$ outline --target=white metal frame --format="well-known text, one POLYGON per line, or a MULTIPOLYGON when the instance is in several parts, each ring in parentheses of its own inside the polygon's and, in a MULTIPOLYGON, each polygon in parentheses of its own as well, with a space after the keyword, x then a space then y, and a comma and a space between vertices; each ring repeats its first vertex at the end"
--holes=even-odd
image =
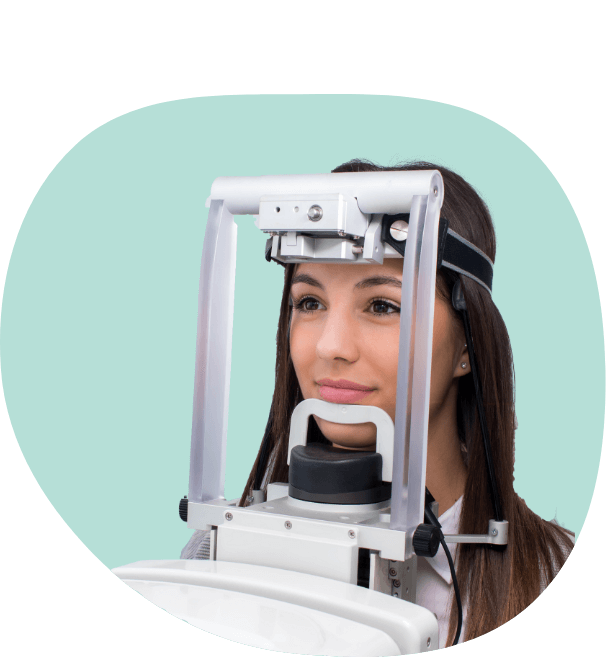
MULTIPOLYGON (((355 226, 359 228, 359 214, 365 215, 368 223, 362 252, 355 260, 382 263, 382 254, 375 259, 380 214, 410 213, 406 253, 403 263, 403 274, 396 414, 393 450, 392 500, 390 529, 406 533, 405 559, 412 557, 412 532, 423 521, 429 402, 438 229, 443 193, 443 182, 439 172, 431 170, 221 178, 216 179, 211 190, 209 215, 204 242, 200 282, 189 491, 189 526, 196 528, 196 506, 223 499, 228 415, 236 254, 236 215, 260 213, 262 199, 268 208, 281 198, 292 201, 301 198, 301 210, 290 234, 296 238, 299 231, 314 232, 314 225, 306 219, 304 202, 330 194, 335 202, 334 227, 344 243, 351 244, 357 231, 348 232, 347 215, 355 216, 355 226)), ((263 231, 272 232, 271 222, 264 213, 258 220, 263 231)), ((318 238, 328 235, 318 229, 318 238)), ((285 232, 282 224, 277 232, 285 232)))

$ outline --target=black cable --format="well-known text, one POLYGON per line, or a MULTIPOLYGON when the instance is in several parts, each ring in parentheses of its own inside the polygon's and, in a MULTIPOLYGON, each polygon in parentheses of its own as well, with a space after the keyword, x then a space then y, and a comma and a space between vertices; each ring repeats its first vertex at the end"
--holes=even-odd
POLYGON ((456 576, 454 564, 451 554, 446 544, 443 534, 441 534, 440 542, 446 555, 449 565, 453 582, 453 584, 458 611, 458 617, 456 634, 452 645, 456 645, 458 643, 461 633, 463 616, 462 605, 458 583, 456 576))
POLYGON ((435 500, 426 486, 425 493, 425 505, 424 516, 425 522, 432 525, 438 529, 440 533, 440 542, 446 555, 450 568, 458 611, 458 616, 457 629, 453 645, 457 644, 459 640, 462 626, 463 615, 461 598, 453 560, 450 552, 446 544, 441 528, 441 524, 431 509, 431 505, 435 500))
POLYGON ((495 514, 495 519, 500 522, 504 519, 502 513, 495 472, 494 471, 491 447, 488 437, 488 431, 484 408, 481 386, 476 362, 470 323, 465 299, 463 294, 460 279, 455 284, 452 295, 453 307, 461 314, 463 321, 469 356, 470 365, 475 391, 477 409, 483 441, 490 486, 495 514))

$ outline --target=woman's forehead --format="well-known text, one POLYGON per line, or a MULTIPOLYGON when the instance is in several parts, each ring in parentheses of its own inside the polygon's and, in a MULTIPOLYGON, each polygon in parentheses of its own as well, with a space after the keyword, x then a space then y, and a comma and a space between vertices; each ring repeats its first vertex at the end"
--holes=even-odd
POLYGON ((306 263, 298 264, 293 275, 292 284, 303 283, 309 283, 311 278, 326 287, 334 284, 355 286, 366 279, 373 279, 386 278, 385 283, 389 285, 389 279, 395 284, 397 280, 401 285, 402 275, 402 258, 391 258, 385 260, 383 265, 373 264, 346 264, 306 263))

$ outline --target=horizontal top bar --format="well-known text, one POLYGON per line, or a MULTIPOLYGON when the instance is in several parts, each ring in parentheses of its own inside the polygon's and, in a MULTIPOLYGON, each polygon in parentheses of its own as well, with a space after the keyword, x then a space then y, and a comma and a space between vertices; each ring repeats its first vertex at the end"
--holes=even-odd
POLYGON ((437 188, 437 197, 441 206, 443 191, 442 175, 436 170, 424 170, 420 171, 387 171, 294 175, 277 175, 242 177, 218 177, 212 184, 210 200, 223 200, 228 211, 233 215, 258 214, 260 198, 267 195, 296 194, 316 194, 339 193, 357 198, 359 210, 367 214, 377 213, 394 214, 410 211, 413 197, 432 195, 437 188))

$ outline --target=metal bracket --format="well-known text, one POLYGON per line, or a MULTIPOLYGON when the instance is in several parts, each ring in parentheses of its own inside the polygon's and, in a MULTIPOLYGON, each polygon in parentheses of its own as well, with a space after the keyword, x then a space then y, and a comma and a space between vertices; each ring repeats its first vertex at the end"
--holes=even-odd
POLYGON ((445 543, 471 543, 482 544, 505 545, 508 543, 508 521, 500 521, 490 520, 487 534, 468 535, 462 534, 448 535, 444 535, 445 543))
POLYGON ((380 558, 378 551, 371 551, 369 588, 410 602, 416 603, 417 561, 416 555, 405 561, 397 561, 380 558))
POLYGON ((365 234, 362 257, 367 262, 375 262, 379 264, 383 264, 384 253, 385 249, 384 245, 381 239, 382 217, 384 215, 376 214, 372 216, 371 221, 365 234))

